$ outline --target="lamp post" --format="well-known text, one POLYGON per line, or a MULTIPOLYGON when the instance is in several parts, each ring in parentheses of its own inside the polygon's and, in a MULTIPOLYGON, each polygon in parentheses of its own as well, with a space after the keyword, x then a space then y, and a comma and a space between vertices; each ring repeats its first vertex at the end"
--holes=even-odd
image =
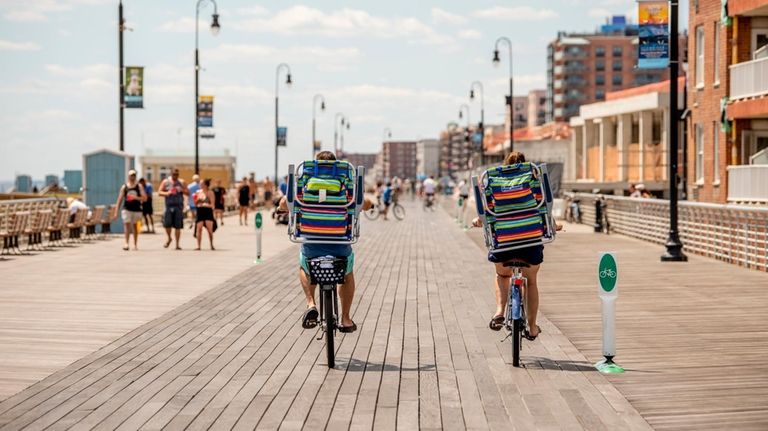
POLYGON ((201 7, 207 5, 209 1, 214 5, 214 11, 212 15, 211 32, 215 37, 219 32, 220 26, 218 20, 219 16, 217 12, 217 4, 215 0, 203 0, 198 0, 196 5, 195 26, 195 112, 195 132, 194 136, 195 142, 195 173, 199 175, 199 132, 198 115, 199 93, 199 72, 200 68, 199 57, 199 15, 201 7))
POLYGON ((484 91, 483 84, 479 81, 475 81, 471 84, 470 93, 470 100, 474 100, 475 96, 475 87, 479 90, 480 95, 481 113, 481 118, 478 127, 481 133, 480 152, 480 163, 482 166, 485 162, 484 147, 482 139, 484 138, 484 91))
POLYGON ((507 100, 510 112, 510 124, 509 128, 510 138, 510 152, 513 151, 514 145, 514 115, 513 102, 514 92, 513 69, 513 55, 512 42, 506 37, 501 37, 496 40, 493 61, 494 65, 496 66, 500 65, 499 48, 500 41, 504 43, 508 46, 509 52, 509 76, 510 90, 509 97, 507 100))
POLYGON ((318 99, 321 103, 320 108, 323 113, 326 109, 324 96, 320 94, 316 94, 313 99, 313 108, 312 131, 312 151, 311 155, 314 156, 316 150, 315 146, 316 140, 316 111, 318 99))
POLYGON ((389 127, 385 127, 383 131, 383 142, 386 142, 387 139, 392 137, 392 133, 390 128, 389 127))
POLYGON ((670 222, 669 235, 666 242, 666 252, 661 257, 661 261, 687 261, 687 256, 682 252, 683 245, 679 237, 678 224, 678 156, 679 138, 678 79, 679 58, 678 33, 678 0, 670 0, 670 39, 669 43, 670 51, 670 76, 669 107, 670 111, 669 118, 669 130, 670 142, 668 155, 670 206, 670 222))
POLYGON ((124 110, 125 106, 124 99, 125 90, 124 85, 123 42, 123 33, 125 29, 125 21, 123 17, 123 9, 122 0, 120 0, 118 8, 119 51, 119 94, 119 150, 124 152, 124 110))
POLYGON ((342 120, 339 137, 340 141, 339 157, 343 157, 344 153, 344 130, 346 127, 346 130, 350 130, 351 124, 348 118, 344 117, 342 120))
POLYGON ((346 118, 344 114, 339 112, 335 114, 334 121, 334 152, 338 157, 339 145, 339 132, 338 127, 340 123, 343 127, 345 123, 345 118, 346 118))
MULTIPOLYGON (((463 119, 463 111, 466 110, 466 115, 467 123, 465 132, 464 136, 465 140, 465 144, 466 146, 468 141, 471 145, 470 128, 471 128, 470 113, 470 108, 468 104, 462 104, 460 107, 458 117, 459 115, 459 119, 463 119)), ((467 168, 469 164, 469 156, 467 159, 467 168)))
POLYGON ((285 84, 289 87, 291 86, 292 82, 290 67, 285 63, 280 63, 276 69, 275 94, 275 151, 274 178, 275 187, 278 183, 278 160, 279 138, 278 132, 279 124, 279 78, 281 70, 286 70, 286 79, 285 84))

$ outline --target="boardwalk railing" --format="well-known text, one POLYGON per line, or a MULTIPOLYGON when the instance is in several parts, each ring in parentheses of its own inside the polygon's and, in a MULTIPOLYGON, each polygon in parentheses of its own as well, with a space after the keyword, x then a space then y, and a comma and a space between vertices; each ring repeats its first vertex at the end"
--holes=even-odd
POLYGON ((730 66, 730 91, 731 99, 734 100, 768 94, 768 57, 744 62, 736 64, 730 66))
MULTIPOLYGON (((751 268, 768 272, 768 207, 758 207, 742 205, 728 205, 687 202, 679 202, 679 223, 680 235, 686 251, 751 268)), ((663 245, 667 240, 669 225, 669 202, 665 200, 606 196, 608 217, 612 232, 663 245)), ((582 221, 586 224, 595 224, 595 195, 587 194, 577 194, 581 201, 582 221)))

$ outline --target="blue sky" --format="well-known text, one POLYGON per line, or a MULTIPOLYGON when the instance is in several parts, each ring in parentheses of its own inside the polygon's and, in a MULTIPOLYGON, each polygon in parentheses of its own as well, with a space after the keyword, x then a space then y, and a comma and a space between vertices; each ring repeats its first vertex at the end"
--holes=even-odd
MULTIPOLYGON (((385 126, 392 129, 394 139, 433 138, 450 121, 456 121, 460 104, 468 102, 469 83, 478 79, 485 84, 486 124, 502 122, 507 69, 505 56, 499 69, 490 64, 495 38, 504 35, 514 40, 516 94, 545 86, 545 47, 558 30, 591 31, 612 14, 630 14, 634 22, 635 2, 626 0, 466 1, 269 1, 219 0, 221 33, 215 38, 208 31, 212 4, 201 11, 201 94, 215 94, 214 118, 217 136, 215 140, 201 140, 204 150, 228 148, 238 156, 238 174, 255 170, 258 176, 272 175, 275 67, 280 62, 290 63, 294 84, 290 89, 280 85, 281 123, 289 128, 287 148, 281 149, 280 168, 309 155, 311 142, 312 97, 319 92, 325 96, 328 110, 318 117, 318 137, 328 149, 333 144, 333 117, 336 112, 346 113, 353 127, 346 133, 345 148, 349 151, 377 152, 385 126)), ((0 0, 0 96, 6 101, 0 105, 0 180, 8 180, 23 172, 39 179, 50 172, 61 176, 64 169, 80 169, 82 153, 101 148, 118 148, 117 73, 117 0, 0 0)), ((126 151, 139 156, 146 149, 192 153, 194 123, 194 1, 124 0, 127 25, 134 30, 125 34, 125 65, 145 66, 145 109, 126 110, 126 151)), ((480 107, 477 101, 471 104, 473 123, 479 118, 480 107)))

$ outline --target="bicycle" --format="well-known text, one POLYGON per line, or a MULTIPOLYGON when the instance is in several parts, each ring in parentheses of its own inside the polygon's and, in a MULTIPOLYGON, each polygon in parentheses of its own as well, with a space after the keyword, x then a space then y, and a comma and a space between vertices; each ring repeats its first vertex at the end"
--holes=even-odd
MULTIPOLYGON (((367 219, 371 220, 375 220, 384 213, 385 207, 383 203, 379 200, 374 207, 364 212, 367 219)), ((393 200, 392 204, 390 206, 391 212, 397 220, 402 221, 405 216, 405 210, 403 206, 399 204, 399 202, 393 200)))
POLYGON ((433 211, 435 210, 435 199, 434 194, 427 194, 423 199, 423 208, 424 210, 429 209, 433 211))
POLYGON ((328 256, 307 259, 311 284, 319 284, 320 295, 319 300, 319 316, 321 333, 317 340, 326 339, 326 345, 328 368, 335 368, 335 356, 334 337, 339 324, 339 309, 337 289, 337 285, 343 283, 346 273, 347 259, 328 256))
POLYGON ((504 325, 504 326, 510 334, 504 339, 512 337, 512 344, 513 366, 520 367, 520 353, 522 349, 522 342, 526 325, 525 302, 525 295, 527 288, 527 279, 522 274, 522 268, 531 267, 528 263, 520 261, 512 261, 504 263, 504 267, 512 267, 513 273, 510 286, 504 325))

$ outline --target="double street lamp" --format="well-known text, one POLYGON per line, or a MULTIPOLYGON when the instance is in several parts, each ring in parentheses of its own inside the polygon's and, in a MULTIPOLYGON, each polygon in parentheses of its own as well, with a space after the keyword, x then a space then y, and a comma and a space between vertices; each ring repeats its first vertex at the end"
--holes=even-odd
POLYGON ((323 113, 326 109, 324 96, 320 94, 316 94, 313 99, 313 107, 312 130, 312 151, 311 155, 314 159, 315 152, 319 150, 319 148, 316 148, 316 110, 318 101, 320 101, 320 108, 323 113))
POLYGON ((501 42, 507 45, 509 50, 509 82, 510 86, 509 97, 507 100, 507 105, 509 106, 510 126, 509 124, 510 145, 509 152, 513 151, 514 145, 514 115, 513 102, 514 94, 513 71, 513 55, 512 42, 506 37, 501 37, 496 40, 493 59, 494 66, 500 65, 499 46, 501 42))
POLYGON ((194 135, 195 141, 195 173, 199 175, 199 125, 198 121, 199 91, 199 73, 200 69, 199 56, 199 15, 201 7, 207 5, 209 1, 213 4, 214 10, 212 17, 212 22, 210 27, 211 33, 215 36, 220 32, 220 25, 218 21, 219 16, 217 12, 217 4, 215 0, 198 0, 196 5, 195 26, 195 131, 194 135))
POLYGON ((391 139, 392 135, 391 129, 389 127, 385 127, 383 131, 383 142, 385 142, 388 140, 386 139, 391 139))
POLYGON ((350 128, 350 124, 346 116, 342 113, 336 113, 334 123, 334 151, 339 158, 342 157, 343 149, 343 132, 345 126, 348 131, 350 128), (339 131, 339 126, 341 126, 341 131, 339 131))
POLYGON ((279 129, 279 78, 281 70, 285 70, 286 74, 286 79, 285 83, 289 88, 292 84, 292 81, 290 67, 285 63, 280 63, 276 69, 275 94, 275 126, 274 130, 275 136, 275 153, 274 176, 274 183, 277 188, 278 182, 278 151, 280 142, 279 129))
POLYGON ((480 123, 478 124, 478 128, 481 134, 480 151, 480 163, 481 165, 485 163, 484 146, 482 141, 482 137, 484 137, 485 130, 484 129, 484 91, 483 84, 479 81, 475 81, 471 84, 469 97, 471 101, 475 99, 475 89, 477 88, 480 94, 481 116, 480 123))
MULTIPOLYGON (((465 131, 464 136, 465 145, 470 144, 471 146, 471 140, 470 131, 471 127, 470 112, 470 108, 468 104, 461 104, 458 115, 459 119, 462 119, 464 110, 466 110, 466 117, 467 123, 465 131)), ((469 158, 466 160, 469 161, 469 158)))

